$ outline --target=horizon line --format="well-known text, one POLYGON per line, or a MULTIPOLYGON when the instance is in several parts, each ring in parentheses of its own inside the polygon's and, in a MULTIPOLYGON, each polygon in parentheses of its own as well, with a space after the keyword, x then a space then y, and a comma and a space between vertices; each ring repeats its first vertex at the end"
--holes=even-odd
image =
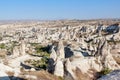
POLYGON ((0 21, 28 21, 26 20, 31 21, 55 21, 59 20, 57 21, 62 20, 111 20, 114 19, 112 20, 116 19, 120 19, 120 18, 96 18, 84 19, 79 19, 75 18, 71 19, 67 18, 64 18, 60 19, 0 19, 0 21))

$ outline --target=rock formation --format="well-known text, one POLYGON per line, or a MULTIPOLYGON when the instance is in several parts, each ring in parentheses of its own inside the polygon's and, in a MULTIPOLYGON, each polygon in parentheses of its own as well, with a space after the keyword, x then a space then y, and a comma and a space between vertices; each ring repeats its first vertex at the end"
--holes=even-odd
POLYGON ((57 62, 56 60, 55 64, 56 62, 55 67, 54 75, 62 77, 64 76, 64 67, 63 62, 59 59, 61 58, 57 58, 57 62))
MULTIPOLYGON (((14 76, 18 77, 22 75, 23 77, 27 75, 27 80, 29 77, 27 73, 28 73, 32 74, 30 76, 36 75, 34 79, 42 79, 37 76, 38 72, 42 77, 44 77, 42 73, 42 75, 37 70, 43 70, 47 72, 47 71, 51 73, 50 76, 53 77, 58 77, 53 79, 57 80, 59 76, 66 80, 96 80, 96 73, 100 72, 105 69, 107 68, 111 70, 113 70, 120 69, 120 30, 119 32, 120 26, 120 20, 87 20, 83 21, 77 20, 65 20, 43 21, 39 21, 35 20, 37 21, 21 21, 19 22, 15 21, 5 24, 7 23, 0 22, 0 73, 0 77, 6 76, 10 76, 6 73, 6 71, 10 71, 14 73, 13 77, 14 76), (48 45, 52 45, 52 48, 48 46, 48 45), (24 65, 25 61, 27 63, 29 63, 24 65), (30 68, 26 68, 26 66, 28 67, 30 68)), ((50 74, 43 74, 47 76, 50 74)))
POLYGON ((50 53, 50 58, 54 60, 55 62, 57 58, 57 55, 54 49, 54 47, 52 47, 51 54, 50 53))
POLYGON ((13 49, 13 55, 14 57, 18 57, 20 54, 20 50, 19 52, 18 46, 15 46, 13 49))
POLYGON ((67 68, 65 68, 67 72, 67 75, 70 75, 72 79, 76 80, 76 77, 74 72, 73 71, 71 63, 69 59, 68 58, 65 64, 65 67, 67 68))
POLYGON ((119 80, 120 78, 120 70, 115 70, 110 73, 101 77, 102 78, 96 79, 99 80, 119 80))
POLYGON ((22 39, 20 47, 20 53, 21 55, 25 55, 26 54, 25 49, 25 43, 22 39))
POLYGON ((61 59, 64 59, 65 57, 64 50, 64 46, 62 40, 60 40, 57 47, 57 51, 55 52, 57 52, 57 56, 61 59))
POLYGON ((108 45, 107 47, 107 41, 106 44, 106 48, 105 46, 103 52, 104 50, 103 55, 103 57, 102 55, 104 63, 104 67, 114 70, 117 69, 119 69, 120 67, 116 62, 110 52, 110 46, 108 45))

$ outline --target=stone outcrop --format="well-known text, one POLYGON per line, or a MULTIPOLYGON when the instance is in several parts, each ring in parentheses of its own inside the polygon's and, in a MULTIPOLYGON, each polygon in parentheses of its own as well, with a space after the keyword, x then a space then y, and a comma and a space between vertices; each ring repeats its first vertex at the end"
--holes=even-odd
POLYGON ((50 53, 50 58, 54 60, 55 62, 57 58, 56 50, 55 52, 54 47, 52 47, 51 54, 50 53))
POLYGON ((25 55, 26 54, 25 49, 25 44, 24 40, 22 40, 20 46, 20 53, 21 55, 25 55))
POLYGON ((116 62, 110 52, 110 47, 111 46, 107 45, 107 41, 106 43, 106 47, 105 45, 103 52, 104 51, 102 56, 103 58, 102 62, 103 61, 104 61, 103 64, 104 62, 104 67, 106 67, 113 70, 118 69, 120 68, 120 67, 116 62))
POLYGON ((96 79, 99 80, 120 80, 120 70, 115 70, 110 73, 101 77, 102 78, 96 79))
POLYGON ((110 24, 108 24, 108 21, 100 20, 96 21, 96 20, 85 21, 73 20, 59 20, 57 21, 45 21, 31 22, 27 24, 29 22, 24 22, 24 21, 19 24, 15 23, 10 24, 0 25, 0 62, 5 65, 0 65, 0 77, 5 76, 10 76, 6 74, 6 71, 11 71, 15 72, 16 77, 22 74, 22 71, 25 75, 26 74, 30 72, 39 72, 38 70, 44 69, 52 74, 56 75, 55 77, 59 76, 65 79, 66 80, 91 80, 95 79, 96 80, 95 78, 96 73, 107 68, 111 69, 112 70, 120 69, 120 40, 119 21, 117 21, 118 24, 109 25, 113 23, 110 20, 110 24), (32 59, 35 66, 31 66, 30 61, 31 63, 32 59), (47 46, 48 44, 52 45, 52 49, 51 46, 47 46), (50 49, 51 47, 51 53, 49 53, 50 49), (36 64, 36 61, 38 61, 38 64, 36 64), (31 68, 25 68, 29 66, 31 68), (38 54, 40 55, 35 55, 38 54), (35 62, 33 61, 36 60, 35 62), (6 69, 8 68, 9 70, 6 69), (25 73, 24 72, 25 69, 25 73))
POLYGON ((70 77, 74 80, 76 80, 76 77, 74 72, 73 71, 71 63, 69 59, 68 58, 65 64, 65 68, 67 72, 66 71, 66 75, 70 77))
POLYGON ((56 62, 55 63, 55 68, 54 75, 62 77, 64 76, 64 66, 62 61, 58 58, 56 62))
POLYGON ((96 59, 91 57, 92 58, 84 58, 86 59, 82 58, 80 58, 76 59, 78 58, 72 60, 71 63, 74 69, 77 67, 81 70, 82 73, 86 73, 90 70, 88 69, 93 69, 97 71, 100 71, 102 68, 101 62, 98 60, 100 58, 96 59))
POLYGON ((64 50, 64 46, 62 40, 60 40, 57 47, 57 51, 55 52, 57 52, 57 56, 61 59, 64 59, 65 57, 64 50))
POLYGON ((6 65, 5 65, 2 63, 0 63, 0 80, 10 80, 8 76, 10 76, 6 73, 9 72, 13 72, 14 74, 14 70, 10 67, 6 65))
POLYGON ((118 33, 119 31, 119 24, 113 24, 109 26, 105 29, 107 31, 105 32, 112 33, 118 33))
POLYGON ((20 53, 18 46, 15 46, 13 49, 13 57, 17 57, 21 54, 20 53))

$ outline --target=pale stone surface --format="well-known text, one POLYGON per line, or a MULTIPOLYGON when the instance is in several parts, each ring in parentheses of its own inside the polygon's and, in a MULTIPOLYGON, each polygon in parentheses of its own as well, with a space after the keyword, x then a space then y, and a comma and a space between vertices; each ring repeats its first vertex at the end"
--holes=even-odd
POLYGON ((55 68, 54 75, 62 77, 64 76, 64 67, 63 62, 59 59, 57 59, 55 66, 55 68))
POLYGON ((94 58, 84 58, 86 59, 82 58, 81 59, 79 58, 74 60, 71 62, 71 63, 74 69, 76 68, 74 67, 78 67, 82 72, 82 73, 86 73, 90 70, 88 69, 93 69, 97 71, 100 71, 102 68, 101 62, 97 62, 98 60, 94 58))
MULTIPOLYGON (((16 72, 14 76, 18 76, 22 72, 20 68, 25 68, 20 64, 22 63, 26 60, 30 59, 34 60, 38 60, 42 58, 42 56, 37 57, 33 55, 37 53, 36 47, 38 47, 38 50, 45 51, 43 52, 47 52, 49 51, 49 47, 43 47, 44 46, 48 46, 48 44, 50 44, 56 46, 52 48, 49 61, 49 69, 48 71, 56 75, 61 77, 65 76, 67 72, 76 80, 80 75, 80 80, 84 76, 85 79, 82 80, 93 78, 94 74, 92 74, 100 71, 106 67, 114 70, 116 69, 120 69, 120 65, 117 63, 120 63, 120 59, 119 53, 120 53, 119 49, 120 45, 120 30, 119 32, 120 27, 120 23, 116 25, 110 25, 116 23, 120 22, 119 21, 99 20, 82 21, 76 20, 56 20, 54 21, 28 21, 12 22, 5 24, 7 23, 0 23, 0 43, 1 47, 0 52, 0 61, 4 66, 2 67, 8 68, 8 70, 6 69, 0 68, 1 72, 5 75, 5 71, 11 71, 16 72), (81 73, 78 75, 75 71, 78 70, 77 73, 81 73), (85 78, 85 77, 89 76, 91 78, 85 78), (40 47, 42 46, 42 50, 40 47), (15 46, 14 48, 12 47, 15 46)), ((68 78, 69 80, 69 76, 67 76, 68 78)), ((31 70, 34 71, 34 69, 31 70)), ((30 70, 25 70, 28 71, 30 70)))
POLYGON ((51 54, 50 53, 50 58, 54 60, 55 62, 57 58, 57 55, 54 49, 54 47, 52 47, 51 54))
POLYGON ((71 63, 69 59, 68 58, 65 64, 66 69, 73 79, 76 80, 76 77, 73 71, 71 63))
POLYGON ((102 78, 100 78, 96 80, 120 80, 120 70, 117 70, 113 71, 110 73, 106 75, 101 77, 102 78))
POLYGON ((64 46, 62 40, 60 40, 57 47, 57 51, 55 52, 57 52, 57 56, 61 59, 64 59, 65 57, 64 50, 64 46))
POLYGON ((26 51, 25 53, 25 43, 23 39, 21 42, 20 49, 20 53, 21 55, 25 55, 26 51))
POLYGON ((14 70, 12 68, 1 63, 0 64, 0 80, 10 80, 6 72, 14 72, 14 70))
POLYGON ((113 57, 110 53, 110 50, 108 48, 108 53, 106 57, 105 58, 105 66, 109 68, 110 69, 114 70, 115 69, 120 69, 120 67, 116 62, 113 57))
POLYGON ((19 52, 18 46, 15 46, 13 49, 13 57, 18 57, 20 54, 20 50, 19 52))

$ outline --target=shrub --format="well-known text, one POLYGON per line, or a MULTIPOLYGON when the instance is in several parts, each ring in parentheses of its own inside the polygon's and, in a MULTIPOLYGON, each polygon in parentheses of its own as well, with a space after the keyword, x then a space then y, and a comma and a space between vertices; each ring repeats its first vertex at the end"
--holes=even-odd
POLYGON ((60 79, 58 80, 64 80, 61 76, 57 77, 60 79))
POLYGON ((100 73, 101 75, 105 75, 110 73, 112 70, 108 68, 104 68, 100 73))
POLYGON ((41 52, 45 52, 49 53, 49 51, 50 47, 48 46, 44 46, 38 45, 40 46, 36 46, 35 49, 38 53, 41 52))
POLYGON ((7 48, 8 53, 12 53, 13 51, 13 49, 15 46, 19 46, 19 43, 17 41, 14 41, 10 42, 10 43, 6 45, 6 50, 7 48))
POLYGON ((4 43, 2 43, 1 45, 0 43, 0 48, 3 49, 7 48, 6 47, 4 43))
POLYGON ((34 60, 32 64, 35 68, 47 70, 46 69, 48 65, 47 63, 48 61, 48 59, 43 57, 41 60, 37 60, 37 61, 34 60))
POLYGON ((27 63, 33 66, 34 68, 39 70, 40 69, 44 69, 45 71, 48 65, 47 62, 48 64, 48 58, 44 57, 39 60, 28 60, 24 62, 27 63))
MULTIPOLYGON (((46 48, 46 46, 44 47, 40 45, 36 45, 35 48, 35 54, 31 54, 31 55, 36 56, 45 57, 49 58, 50 54, 49 53, 49 49, 51 49, 47 46, 46 48)), ((34 45, 35 45, 35 44, 34 43, 34 45)))
POLYGON ((29 43, 30 45, 35 47, 39 45, 38 43, 29 43))

